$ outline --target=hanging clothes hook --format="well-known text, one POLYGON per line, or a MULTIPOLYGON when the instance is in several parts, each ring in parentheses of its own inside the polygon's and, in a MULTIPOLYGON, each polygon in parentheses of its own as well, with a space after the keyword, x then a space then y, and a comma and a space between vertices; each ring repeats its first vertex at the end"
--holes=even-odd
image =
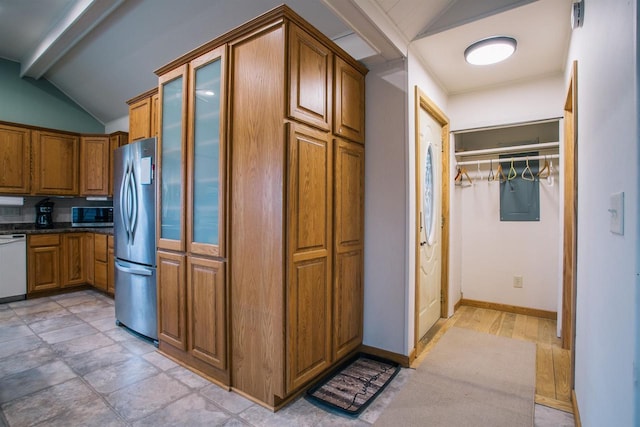
POLYGON ((540 178, 548 178, 550 174, 549 166, 549 162, 546 155, 544 157, 545 160, 543 168, 539 170, 538 174, 536 175, 540 178))
POLYGON ((490 182, 495 180, 496 179, 494 174, 493 169, 492 160, 490 160, 490 171, 488 176, 487 179, 490 182))
POLYGON ((527 156, 526 161, 526 166, 521 175, 521 179, 528 181, 533 181, 536 179, 535 178, 530 168, 529 162, 529 158, 527 156))
POLYGON ((507 178, 503 171, 502 165, 499 161, 496 173, 496 176, 499 182, 502 183, 506 182, 507 180, 507 178))
POLYGON ((507 179, 509 182, 517 177, 517 172, 514 167, 514 159, 512 158, 511 160, 510 167, 507 179))
POLYGON ((547 178, 546 178, 548 187, 549 186, 553 186, 554 184, 553 169, 552 160, 550 160, 549 163, 549 168, 547 178))

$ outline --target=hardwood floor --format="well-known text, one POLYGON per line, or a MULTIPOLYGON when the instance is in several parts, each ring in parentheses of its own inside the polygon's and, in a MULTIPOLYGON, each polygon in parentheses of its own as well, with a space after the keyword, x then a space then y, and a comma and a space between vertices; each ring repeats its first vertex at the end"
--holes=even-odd
POLYGON ((418 366, 443 334, 452 326, 459 327, 511 338, 535 342, 537 347, 536 368, 536 403, 569 412, 574 412, 571 404, 570 375, 570 351, 562 349, 562 340, 556 337, 556 321, 549 319, 488 309, 465 306, 461 306, 449 320, 441 319, 426 335, 422 342, 418 346, 419 355, 411 366, 418 366))

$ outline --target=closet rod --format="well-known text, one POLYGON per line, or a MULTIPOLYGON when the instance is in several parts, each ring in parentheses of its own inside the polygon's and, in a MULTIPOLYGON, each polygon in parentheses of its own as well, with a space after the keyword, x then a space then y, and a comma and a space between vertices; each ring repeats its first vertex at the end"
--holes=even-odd
POLYGON ((523 145, 507 147, 496 148, 477 150, 468 151, 460 152, 456 152, 455 156, 461 157, 479 155, 491 154, 504 153, 523 152, 535 150, 537 151, 542 149, 559 148, 559 142, 551 142, 545 143, 523 145))
POLYGON ((544 155, 524 157, 516 157, 496 159, 497 158, 491 159, 475 160, 456 162, 456 166, 473 165, 488 164, 492 162, 497 164, 500 163, 509 163, 513 160, 514 161, 539 160, 545 159, 557 159, 561 156, 558 154, 552 154, 550 155, 544 155))

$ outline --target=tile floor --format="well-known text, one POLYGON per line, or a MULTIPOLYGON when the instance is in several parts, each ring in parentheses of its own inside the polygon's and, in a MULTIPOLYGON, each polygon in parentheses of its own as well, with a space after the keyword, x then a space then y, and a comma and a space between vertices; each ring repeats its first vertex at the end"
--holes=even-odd
MULTIPOLYGON (((113 300, 99 292, 88 290, 0 305, 0 426, 199 426, 371 426, 414 371, 404 368, 388 387, 357 420, 331 414, 314 406, 302 398, 295 401, 275 414, 234 393, 228 392, 185 369, 155 351, 155 347, 115 325, 113 300)), ((572 415, 536 405, 535 427, 574 425, 572 415)))

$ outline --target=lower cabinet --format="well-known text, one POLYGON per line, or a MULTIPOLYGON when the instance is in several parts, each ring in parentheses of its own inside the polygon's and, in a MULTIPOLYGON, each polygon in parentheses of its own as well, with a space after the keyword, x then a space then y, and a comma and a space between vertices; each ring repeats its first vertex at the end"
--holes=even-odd
POLYGON ((94 234, 94 287, 95 287, 103 291, 107 291, 108 274, 108 260, 107 239, 107 235, 103 234, 94 234))
POLYGON ((85 245, 85 233, 66 233, 61 235, 62 248, 61 267, 61 287, 69 287, 78 286, 86 283, 85 259, 83 250, 85 245))
POLYGON ((115 293, 115 268, 114 245, 114 239, 112 235, 107 236, 107 292, 112 295, 116 294, 115 293))
POLYGON ((58 289, 60 288, 60 258, 61 260, 60 238, 60 234, 43 234, 41 235, 32 235, 28 236, 28 293, 33 293, 58 289))
POLYGON ((158 323, 159 350, 181 361, 186 365, 212 379, 225 385, 229 385, 227 335, 227 298, 224 260, 190 256, 184 254, 158 251, 157 269, 158 281, 158 323))

